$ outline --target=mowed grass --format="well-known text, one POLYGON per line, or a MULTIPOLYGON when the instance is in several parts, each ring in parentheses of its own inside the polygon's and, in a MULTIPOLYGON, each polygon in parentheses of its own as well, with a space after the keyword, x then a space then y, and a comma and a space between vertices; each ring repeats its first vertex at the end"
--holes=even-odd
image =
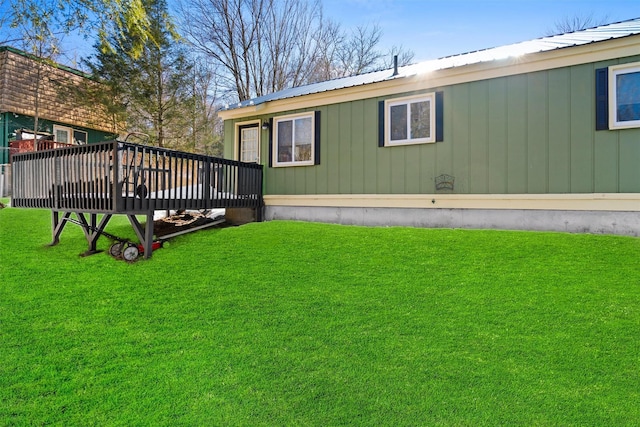
MULTIPOLYGON (((285 426, 518 425, 631 426, 640 423, 640 242, 637 238, 551 233, 398 228, 369 228, 293 222, 272 222, 198 232, 176 238, 149 259, 128 265, 103 253, 83 258, 86 243, 79 227, 69 223, 57 247, 46 247, 50 239, 50 212, 9 208, 0 210, 0 425, 285 426)), ((106 230, 114 234, 134 236, 125 218, 114 218, 106 230)), ((109 241, 101 238, 100 248, 107 249, 109 241)))

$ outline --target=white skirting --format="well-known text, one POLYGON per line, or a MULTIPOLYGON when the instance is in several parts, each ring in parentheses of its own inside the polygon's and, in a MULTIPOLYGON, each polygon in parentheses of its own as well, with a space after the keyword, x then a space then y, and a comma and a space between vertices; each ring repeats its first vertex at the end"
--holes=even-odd
MULTIPOLYGON (((470 196, 470 207, 439 207, 438 203, 445 205, 440 194, 433 204, 427 195, 422 202, 417 203, 414 195, 403 201, 401 196, 393 196, 395 206, 379 206, 381 199, 389 200, 387 195, 377 199, 368 195, 364 198, 343 196, 334 197, 290 196, 265 196, 264 220, 296 220, 355 225, 380 226, 406 226, 440 228, 501 229, 570 232, 640 236, 640 198, 635 195, 580 195, 571 200, 574 195, 560 198, 556 195, 535 197, 524 195, 506 196, 489 196, 479 197, 487 207, 482 207, 477 196, 470 196), (407 207, 402 205, 423 203, 425 206, 407 207)), ((456 196, 450 202, 463 206, 464 196, 456 196)))

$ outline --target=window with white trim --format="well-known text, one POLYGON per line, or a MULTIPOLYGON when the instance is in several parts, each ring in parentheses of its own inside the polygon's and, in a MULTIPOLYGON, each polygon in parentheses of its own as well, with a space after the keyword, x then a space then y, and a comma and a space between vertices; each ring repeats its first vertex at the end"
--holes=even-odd
POLYGON ((435 93, 431 93, 414 96, 385 100, 385 146, 428 143, 436 142, 435 121, 435 93))
POLYGON ((315 141, 315 116, 314 112, 279 117, 275 117, 273 121, 273 166, 295 166, 314 165, 315 141))
POLYGON ((53 129, 54 137, 54 141, 61 143, 72 143, 72 134, 73 132, 71 128, 57 125, 54 125, 53 129))
POLYGON ((609 126, 611 129, 618 128, 625 128, 640 127, 640 63, 633 63, 623 65, 613 66, 609 68, 609 126))
POLYGON ((62 126, 58 125, 54 125, 53 128, 54 139, 56 142, 70 144, 75 144, 79 145, 83 144, 87 144, 87 132, 79 130, 74 129, 70 127, 62 126))

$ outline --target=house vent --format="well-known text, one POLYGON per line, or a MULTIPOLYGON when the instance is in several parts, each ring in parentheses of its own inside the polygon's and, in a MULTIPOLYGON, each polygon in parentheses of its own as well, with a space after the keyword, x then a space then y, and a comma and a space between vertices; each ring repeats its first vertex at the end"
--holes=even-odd
POLYGON ((435 183, 436 191, 453 191, 454 187, 455 177, 447 174, 443 174, 435 177, 435 183))

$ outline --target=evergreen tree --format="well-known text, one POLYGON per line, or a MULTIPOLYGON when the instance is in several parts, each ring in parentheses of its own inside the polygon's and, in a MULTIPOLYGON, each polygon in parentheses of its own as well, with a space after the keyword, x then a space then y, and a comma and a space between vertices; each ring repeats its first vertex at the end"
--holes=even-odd
POLYGON ((15 45, 31 44, 34 36, 51 50, 57 52, 62 37, 71 34, 90 36, 97 34, 106 48, 112 48, 108 37, 114 27, 135 36, 135 42, 130 45, 130 54, 136 56, 140 53, 143 45, 153 37, 150 31, 149 22, 142 0, 0 0, 0 25, 1 43, 8 43, 15 45))
POLYGON ((167 10, 166 0, 144 0, 143 4, 149 23, 151 37, 140 38, 138 31, 129 32, 127 28, 112 27, 110 36, 96 46, 97 52, 89 65, 95 75, 107 88, 101 100, 109 106, 110 111, 122 121, 126 121, 128 130, 149 133, 153 144, 163 147, 168 141, 185 132, 183 121, 185 111, 192 102, 191 84, 192 80, 191 66, 167 10), (134 54, 135 46, 142 46, 138 53, 134 54))

